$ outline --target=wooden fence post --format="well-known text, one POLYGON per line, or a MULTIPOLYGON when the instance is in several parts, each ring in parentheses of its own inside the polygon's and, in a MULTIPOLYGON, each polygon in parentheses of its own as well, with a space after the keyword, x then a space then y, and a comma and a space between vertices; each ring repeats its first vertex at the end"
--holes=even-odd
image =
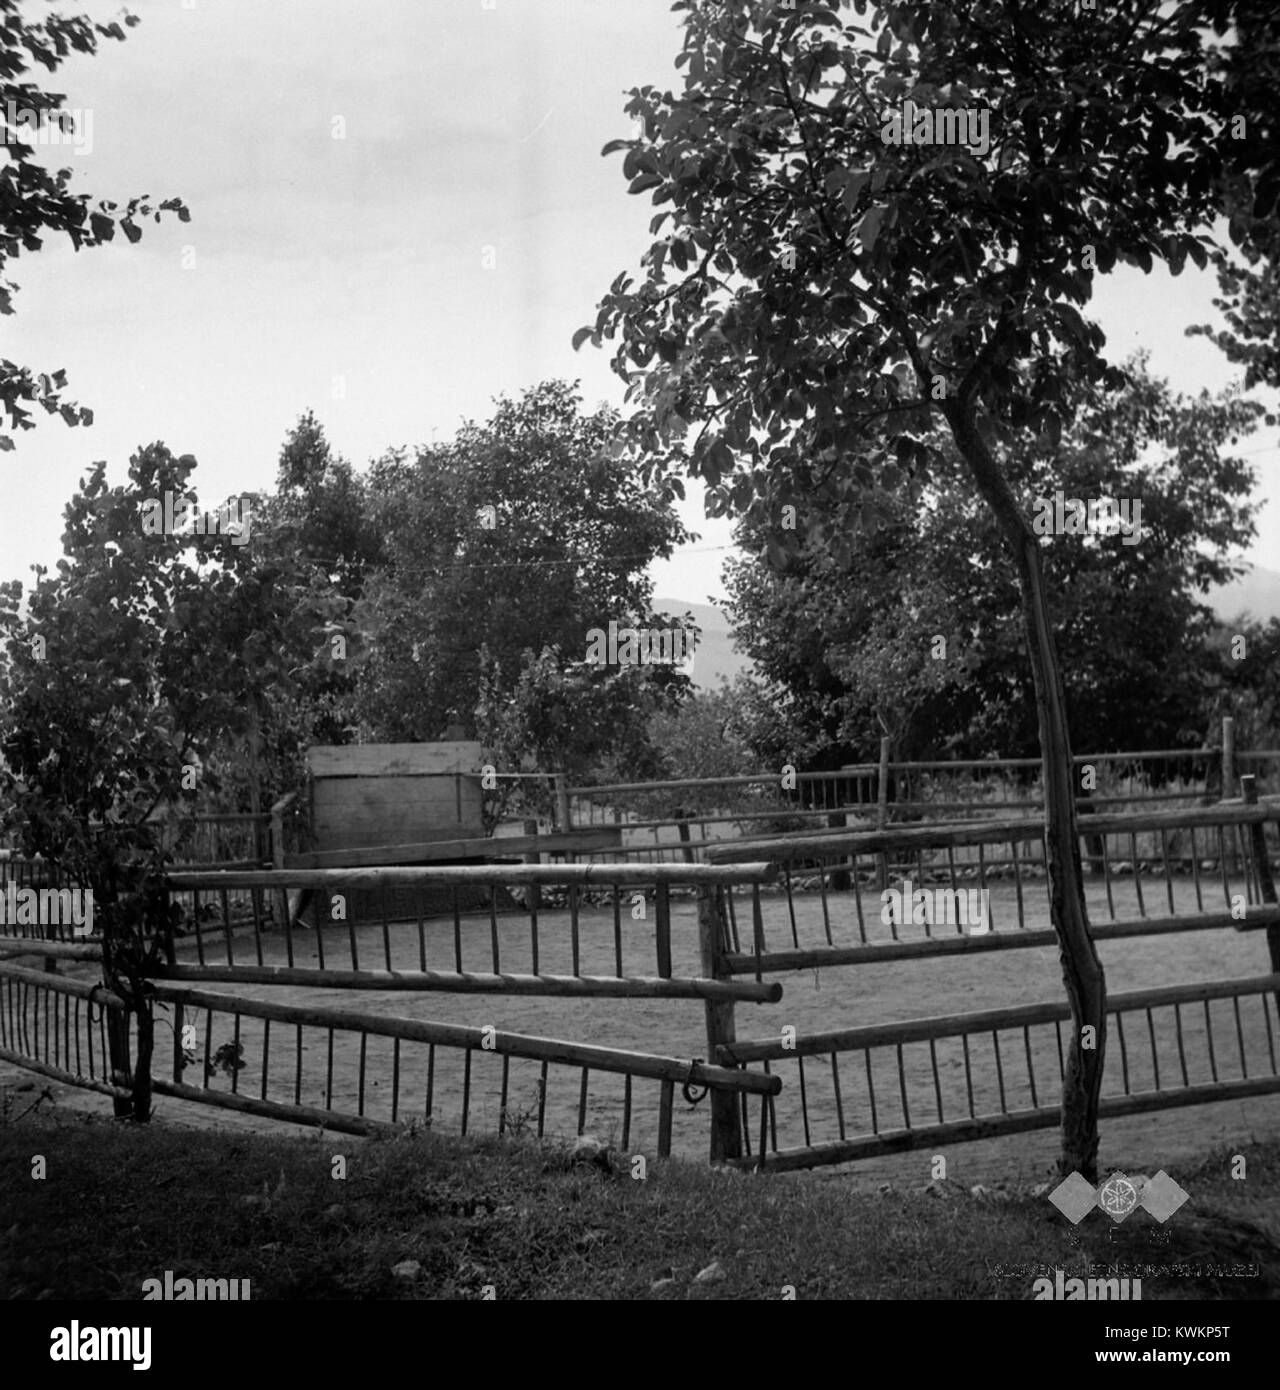
MULTIPOLYGON (((1260 896, 1263 904, 1273 906, 1277 903, 1277 892, 1271 869, 1264 822, 1257 822, 1251 826, 1252 846, 1260 896)), ((1270 923, 1266 930, 1271 972, 1280 974, 1280 923, 1270 923)), ((1257 792, 1256 775, 1248 774, 1240 778, 1242 798, 1245 803, 1251 805, 1257 804, 1257 792)), ((1280 991, 1276 992, 1277 1013, 1280 1013, 1280 991)))
POLYGON ((185 1023, 185 1013, 184 1006, 180 1001, 174 1004, 173 1031, 173 1080, 175 1084, 181 1084, 183 1080, 184 1066, 185 1060, 182 1039, 185 1023))
POLYGON ((554 779, 556 806, 556 829, 566 833, 572 829, 571 817, 566 778, 564 774, 554 774, 554 779))
MULTIPOLYGON (((701 885, 698 891, 698 915, 702 975, 710 980, 731 978, 723 963, 726 934, 722 891, 719 885, 701 885)), ((715 1163, 742 1157, 741 1107, 737 1093, 712 1088, 709 1094, 711 1111, 710 1160, 715 1163)), ((709 1063, 719 1065, 718 1045, 736 1042, 735 1007, 733 999, 721 1001, 708 999, 704 1003, 709 1063)))
POLYGON ((1235 785, 1235 742, 1234 719, 1230 716, 1223 716, 1222 748, 1221 752, 1222 762, 1222 790, 1221 799, 1228 799, 1233 796, 1235 785))
POLYGON ((689 863, 695 862, 695 855, 689 846, 690 834, 688 819, 688 814, 681 808, 675 812, 677 832, 682 845, 681 852, 684 862, 689 863))
MULTIPOLYGON (((541 887, 539 883, 533 881, 528 887, 530 908, 537 911, 541 906, 541 887)), ((527 818, 522 821, 522 830, 525 835, 537 837, 538 832, 538 822, 536 818, 527 818)), ((541 853, 536 850, 523 856, 524 862, 533 865, 538 865, 541 861, 541 853)))
MULTIPOLYGON (((891 749, 891 739, 882 736, 880 748, 877 807, 877 828, 882 830, 887 827, 888 817, 887 805, 888 799, 888 780, 891 773, 890 755, 891 749)), ((878 854, 879 888, 882 893, 888 889, 889 866, 887 852, 878 854)))
MULTIPOLYGON (((297 794, 291 792, 280 798, 272 805, 270 816, 271 861, 274 869, 283 870, 285 866, 285 845, 284 812, 295 800, 297 794)), ((278 928, 287 932, 290 926, 290 907, 288 890, 276 890, 275 912, 279 919, 278 928)))
POLYGON ((656 919, 656 951, 658 975, 665 979, 671 978, 673 973, 671 941, 671 929, 669 883, 664 880, 657 883, 655 889, 656 919))

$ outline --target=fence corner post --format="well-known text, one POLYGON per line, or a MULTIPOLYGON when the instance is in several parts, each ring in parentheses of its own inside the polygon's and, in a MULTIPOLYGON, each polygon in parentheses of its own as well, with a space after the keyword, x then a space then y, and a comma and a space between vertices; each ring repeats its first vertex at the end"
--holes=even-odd
MULTIPOLYGON (((723 959, 726 937, 722 887, 717 884, 703 884, 698 888, 698 916, 702 974, 704 978, 719 980, 729 978, 723 959)), ((711 1122, 709 1157, 712 1164, 742 1157, 741 1109, 738 1094, 712 1087, 709 1094, 711 1122)), ((736 1041, 734 1000, 708 999, 704 1002, 708 1051, 707 1061, 713 1065, 720 1065, 718 1046, 736 1041)))

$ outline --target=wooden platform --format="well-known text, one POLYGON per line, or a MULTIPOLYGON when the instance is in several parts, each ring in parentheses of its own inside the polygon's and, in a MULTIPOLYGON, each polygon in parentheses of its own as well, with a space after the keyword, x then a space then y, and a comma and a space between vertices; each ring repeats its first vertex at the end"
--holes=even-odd
POLYGON ((621 848, 621 827, 606 826, 583 830, 530 836, 488 837, 357 847, 340 850, 320 851, 286 856, 282 868, 343 868, 408 864, 520 861, 531 855, 596 853, 621 848))

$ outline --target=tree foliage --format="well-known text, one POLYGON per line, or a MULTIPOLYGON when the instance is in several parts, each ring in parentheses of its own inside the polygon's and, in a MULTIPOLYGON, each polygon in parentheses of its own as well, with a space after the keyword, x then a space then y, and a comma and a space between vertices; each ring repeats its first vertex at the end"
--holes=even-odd
MULTIPOLYGON (((108 486, 104 463, 95 464, 67 508, 62 557, 53 575, 41 567, 25 602, 19 581, 4 586, 0 622, 5 658, 0 664, 0 792, 7 828, 17 833, 24 849, 58 863, 70 882, 90 888, 116 960, 138 968, 156 944, 159 870, 176 848, 162 820, 216 803, 227 765, 272 699, 296 690, 304 666, 330 660, 323 636, 344 615, 325 585, 313 586, 309 574, 259 556, 236 535, 199 528, 149 529, 147 503, 194 497, 194 459, 155 443, 132 456, 126 485, 108 486)), ((236 507, 210 508, 208 513, 244 513, 236 507)))
MULTIPOLYGON (((12 314, 16 282, 7 278, 9 262, 42 249, 46 232, 65 233, 77 251, 113 241, 118 226, 131 243, 141 239, 141 221, 172 211, 185 223, 191 218, 181 199, 154 200, 148 195, 131 198, 124 205, 72 192, 72 168, 48 169, 31 142, 51 130, 68 140, 74 132, 74 116, 66 110, 64 94, 45 91, 27 76, 38 66, 54 73, 71 54, 95 55, 102 39, 125 40, 124 28, 138 24, 137 16, 122 12, 121 22, 99 23, 84 15, 51 14, 37 22, 24 15, 20 0, 0 0, 0 233, 0 313, 12 314)), ((68 425, 92 424, 93 412, 65 398, 65 372, 40 372, 0 358, 0 407, 7 416, 7 429, 0 431, 0 451, 15 448, 12 430, 34 428, 34 407, 59 414, 68 425)))
POLYGON ((1122 264, 1206 265, 1226 174, 1239 175, 1243 154, 1226 166, 1220 147, 1232 100, 1226 71, 1212 60, 1236 12, 1231 0, 1122 1, 1084 12, 1073 0, 821 4, 772 0, 677 0, 684 18, 683 91, 635 88, 627 108, 642 132, 605 147, 621 153, 630 191, 657 204, 639 283, 623 271, 574 341, 618 339, 613 362, 636 408, 620 438, 669 489, 683 472, 706 480, 709 507, 761 528, 771 552, 819 541, 840 567, 892 497, 917 503, 926 487, 972 489, 996 519, 1019 588, 1042 757, 1051 910, 1076 1037, 1098 1042, 1069 1050, 1064 1078, 1062 1167, 1094 1176, 1106 1023, 1105 983, 1085 911, 1066 703, 1039 545, 999 458, 1042 437, 1056 447, 1084 390, 1123 385, 1098 326, 1082 316, 1096 276, 1122 264), (892 143, 894 112, 902 132, 907 102, 966 114, 966 141, 892 143), (796 506, 803 525, 788 535, 778 522, 783 506, 796 506), (939 453, 929 436, 944 425, 955 452, 939 453))
MULTIPOLYGON (((792 698, 796 745, 809 753, 832 747, 847 763, 874 759, 881 733, 892 735, 898 758, 1026 756, 1036 753, 1038 734, 1016 588, 989 512, 964 491, 925 489, 919 506, 894 499, 885 503, 888 520, 839 567, 822 547, 810 546, 778 570, 769 563, 761 535, 744 526, 740 537, 748 558, 730 563, 727 572, 739 641, 770 684, 792 698)), ((1103 750, 1202 743, 1214 697, 1214 661, 1206 644, 1215 620, 1202 596, 1237 572, 1229 557, 1253 535, 1252 469, 1230 451, 1261 410, 1236 396, 1183 398, 1150 376, 1140 358, 1122 392, 1093 392, 1056 447, 1042 442, 1001 460, 1027 512, 1037 497, 1136 499, 1141 502, 1142 536, 1132 545, 1121 535, 1047 537, 1043 549, 1074 735, 1083 749, 1103 750)), ((940 435, 931 442, 944 454, 950 446, 940 435)))
POLYGON ((366 736, 389 740, 438 738, 449 723, 473 724, 483 688, 490 702, 499 688, 514 696, 526 663, 550 648, 560 651, 565 668, 584 658, 590 629, 647 620, 652 593, 646 566, 688 537, 671 508, 642 488, 634 469, 605 455, 617 415, 607 409, 584 415, 575 386, 549 381, 527 391, 517 400, 502 398, 486 424, 466 423, 451 444, 388 455, 373 466, 370 481, 371 517, 385 547, 386 563, 367 579, 359 615, 371 652, 360 678, 359 707, 366 736))

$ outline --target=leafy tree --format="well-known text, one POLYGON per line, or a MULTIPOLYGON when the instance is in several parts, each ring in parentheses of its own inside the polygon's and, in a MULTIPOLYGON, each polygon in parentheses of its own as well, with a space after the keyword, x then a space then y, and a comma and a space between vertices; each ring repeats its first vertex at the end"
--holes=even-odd
POLYGON ((1280 170, 1280 133, 1276 113, 1276 94, 1280 87, 1280 15, 1269 0, 1243 0, 1233 8, 1240 39, 1234 49, 1219 59, 1233 107, 1233 135, 1224 176, 1230 240, 1244 261, 1235 260, 1227 247, 1216 247, 1213 258, 1221 293, 1214 306, 1225 316, 1227 327, 1218 331, 1207 325, 1194 325, 1187 333, 1210 337, 1233 362, 1246 366, 1246 387, 1262 384, 1280 386, 1280 170))
POLYGON ((359 684, 359 707, 365 736, 389 740, 437 738, 451 722, 472 723, 484 679, 492 687, 494 666, 512 691, 530 653, 559 648, 567 665, 586 656, 589 630, 646 619, 653 592, 645 568, 688 537, 670 505, 648 494, 634 471, 604 454, 617 415, 607 410, 584 416, 575 387, 552 381, 530 389, 518 400, 502 398, 487 424, 466 423, 449 445, 420 449, 412 460, 395 453, 373 465, 369 488, 373 523, 383 537, 387 564, 366 580, 359 618, 370 650, 359 684))
POLYGON ((613 363, 636 407, 621 438, 667 486, 683 471, 706 480, 710 507, 770 528, 779 551, 796 540, 778 526, 781 505, 798 505, 806 535, 820 536, 839 564, 879 516, 884 495, 917 496, 933 479, 972 488, 994 515, 1018 582, 1042 751, 1051 909, 1074 1024, 1063 1089, 1062 1167, 1096 1175, 1097 1112, 1105 1054, 1105 977, 1088 929, 1078 843, 1070 742, 1041 549, 1000 458, 1044 435, 1056 444, 1084 385, 1121 383, 1103 353, 1103 333, 1081 315, 1096 276, 1123 261, 1149 271, 1157 258, 1179 273, 1189 256, 1201 265, 1222 200, 1220 139, 1230 111, 1225 79, 1206 59, 1206 43, 1226 32, 1231 4, 1186 0, 1164 6, 1125 0, 1084 12, 1071 0, 829 4, 747 0, 677 0, 684 17, 683 91, 635 88, 627 109, 644 130, 605 147, 623 151, 629 190, 659 204, 639 286, 623 272, 575 341, 620 339, 613 363), (901 128, 906 102, 974 113, 966 144, 892 143, 894 112, 901 128), (927 442, 939 424, 948 431, 961 474, 927 442))
POLYGON ((1273 748, 1280 733, 1280 618, 1272 617, 1265 624, 1243 615, 1235 621, 1219 626, 1210 637, 1209 646, 1214 659, 1215 691, 1216 700, 1209 710, 1210 717, 1215 723, 1224 715, 1230 714, 1235 721, 1237 745, 1249 748, 1273 748))
MULTIPOLYGON (((739 537, 751 558, 729 563, 728 575, 738 635, 757 667, 805 711, 807 733, 853 762, 874 759, 881 731, 892 735, 899 758, 1029 756, 1037 747, 1034 694, 1023 651, 1016 583, 1001 562, 1001 538, 988 511, 968 493, 928 488, 917 506, 902 498, 885 501, 886 521, 840 568, 821 545, 810 545, 779 571, 769 564, 761 530, 742 525, 739 537)), ((1143 534, 1137 545, 1121 536, 1050 538, 1042 547, 1074 736, 1090 751, 1201 742, 1212 676, 1205 644, 1215 620, 1202 596, 1237 572, 1227 555, 1253 535, 1252 470, 1229 452, 1261 410, 1231 393, 1219 400, 1178 398, 1138 360, 1123 391, 1092 393, 1056 447, 1041 442, 1001 460, 1026 512, 1038 497, 1139 499, 1143 534)), ((933 440, 943 456, 951 449, 944 435, 933 440)))
MULTIPOLYGON (((88 195, 71 192, 72 168, 50 169, 38 159, 33 141, 56 137, 59 147, 75 138, 74 116, 64 108, 65 95, 44 91, 26 76, 37 64, 52 73, 73 53, 95 55, 102 39, 125 40, 121 22, 99 23, 84 15, 51 15, 37 23, 24 16, 18 0, 0 0, 0 277, 11 261, 42 248, 45 232, 66 232, 76 250, 113 241, 117 225, 131 243, 141 239, 140 220, 170 211, 187 223, 191 215, 179 198, 153 202, 149 195, 130 199, 122 211, 115 201, 92 201, 88 195)), ((0 401, 10 430, 34 428, 32 407, 59 414, 68 425, 92 424, 93 412, 64 398, 65 372, 41 373, 0 358, 0 401)), ((16 282, 0 278, 0 313, 12 314, 16 282)), ((12 433, 0 430, 0 451, 16 447, 12 433)), ((140 20, 122 11, 123 25, 134 26, 140 20)))
POLYGON ((323 571, 341 592, 356 600, 360 595, 364 576, 387 561, 382 539, 371 513, 371 502, 367 482, 357 475, 347 460, 334 454, 315 414, 308 409, 287 436, 279 458, 276 493, 265 510, 264 523, 274 533, 281 548, 290 550, 298 561, 313 564, 323 571))
MULTIPOLYGON (((670 668, 643 665, 601 666, 565 659, 557 649, 546 647, 540 653, 526 652, 514 682, 486 652, 482 654, 480 696, 476 710, 477 732, 487 758, 502 774, 557 771, 571 784, 600 785, 621 781, 652 780, 665 776, 662 756, 651 735, 651 723, 659 714, 672 712, 689 691, 688 677, 670 668)), ((490 799, 487 818, 490 830, 502 814, 514 814, 516 809, 547 816, 553 807, 547 782, 536 780, 501 785, 501 795, 490 799)))
POLYGON ((315 414, 307 410, 287 436, 279 457, 276 492, 253 499, 254 555, 276 582, 286 577, 289 590, 310 613, 322 602, 328 622, 319 636, 329 648, 326 659, 307 659, 293 670, 291 683, 271 689, 270 699, 258 713, 257 748, 276 790, 299 785, 305 772, 305 749, 312 744, 344 744, 357 730, 356 681, 364 650, 353 615, 368 576, 387 560, 372 514, 367 484, 346 459, 334 454, 315 414))
MULTIPOLYGON (((0 635, 6 655, 0 666, 0 794, 7 829, 17 834, 25 851, 56 862, 69 883, 92 891, 96 924, 102 925, 105 972, 138 1018, 139 1052, 133 1114, 140 1121, 150 1116, 150 1095, 145 1081, 154 1034, 146 977, 158 959, 167 925, 163 867, 184 842, 170 843, 164 820, 199 804, 200 796, 219 792, 227 747, 245 739, 270 690, 292 686, 291 671, 308 660, 326 660, 319 638, 334 617, 321 591, 309 607, 303 587, 269 564, 260 566, 236 535, 179 526, 166 529, 165 498, 189 498, 195 461, 155 443, 133 455, 127 485, 108 487, 103 463, 96 464, 67 507, 63 557, 54 576, 40 566, 24 612, 20 583, 5 584, 0 602, 0 635)), ((118 1030, 113 1036, 113 1061, 119 1066, 126 1040, 118 1030)))
POLYGON ((758 764, 746 741, 737 697, 725 681, 717 691, 698 690, 672 708, 660 711, 650 720, 650 739, 660 754, 664 776, 671 780, 727 778, 751 775, 759 771, 758 764))

